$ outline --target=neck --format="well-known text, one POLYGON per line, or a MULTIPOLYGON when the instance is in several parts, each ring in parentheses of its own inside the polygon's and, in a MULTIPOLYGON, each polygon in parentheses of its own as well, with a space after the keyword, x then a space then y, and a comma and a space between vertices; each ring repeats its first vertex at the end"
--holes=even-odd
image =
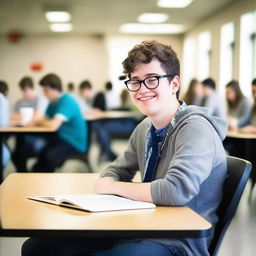
POLYGON ((176 112, 180 106, 180 104, 178 100, 176 100, 175 103, 171 104, 173 105, 169 107, 171 108, 165 107, 166 111, 162 111, 162 112, 157 114, 156 116, 152 117, 150 117, 152 123, 155 128, 158 129, 164 128, 166 126, 170 123, 176 112))
POLYGON ((52 99, 53 102, 57 101, 61 96, 62 94, 62 92, 57 92, 52 99))

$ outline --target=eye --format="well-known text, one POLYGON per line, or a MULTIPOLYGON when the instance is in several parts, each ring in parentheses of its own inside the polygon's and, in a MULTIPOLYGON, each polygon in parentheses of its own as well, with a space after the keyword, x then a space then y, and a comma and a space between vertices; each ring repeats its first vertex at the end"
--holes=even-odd
POLYGON ((137 80, 131 80, 130 82, 132 86, 140 86, 140 82, 137 80))
POLYGON ((158 80, 157 79, 156 77, 149 77, 151 78, 147 78, 146 82, 147 80, 147 83, 154 83, 158 80))

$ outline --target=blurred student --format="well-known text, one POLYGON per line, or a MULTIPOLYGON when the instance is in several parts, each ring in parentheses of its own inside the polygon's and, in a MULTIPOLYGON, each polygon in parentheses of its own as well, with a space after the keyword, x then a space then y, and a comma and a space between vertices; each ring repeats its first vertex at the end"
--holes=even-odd
POLYGON ((22 98, 17 101, 14 107, 14 114, 12 115, 12 119, 14 122, 18 122, 21 120, 20 111, 23 107, 29 107, 34 109, 34 117, 32 118, 36 119, 41 118, 44 114, 45 111, 48 104, 48 102, 45 97, 41 96, 43 95, 38 94, 34 87, 34 83, 31 77, 25 77, 20 80, 19 85, 22 94, 22 98))
POLYGON ((248 117, 248 121, 245 126, 239 129, 240 132, 247 133, 256 133, 256 80, 255 78, 252 82, 252 94, 254 102, 254 103, 251 109, 249 119, 248 117))
MULTIPOLYGON (((9 103, 6 97, 8 93, 8 86, 6 82, 2 81, 0 81, 0 127, 3 127, 8 126, 9 122, 9 115, 10 111, 9 107, 9 103)), ((2 158, 3 167, 2 165, 1 168, 5 167, 10 159, 10 152, 6 145, 4 143, 2 146, 1 144, 2 148, 3 155, 1 156, 2 158)))
POLYGON ((111 82, 109 81, 107 81, 105 85, 105 90, 106 91, 97 93, 94 99, 93 106, 95 108, 99 109, 103 111, 110 110, 116 108, 118 108, 120 105, 119 97, 117 97, 117 96, 113 90, 113 86, 111 82))
MULTIPOLYGON (((40 84, 43 89, 45 95, 50 102, 47 108, 45 117, 39 119, 34 122, 34 125, 49 127, 57 131, 56 132, 46 137, 46 145, 39 153, 37 161, 31 170, 33 171, 52 172, 62 163, 64 159, 70 155, 82 153, 86 152, 87 148, 87 136, 86 123, 83 118, 78 105, 73 97, 62 92, 62 83, 58 76, 54 74, 49 74, 40 79, 40 84)), ((24 152, 26 148, 26 145, 22 147, 24 152)), ((23 157, 26 161, 26 156, 23 152, 23 157)))
POLYGON ((217 116, 225 119, 226 117, 226 106, 225 101, 217 91, 216 93, 216 85, 215 81, 211 78, 208 78, 202 81, 203 89, 204 96, 202 102, 202 106, 210 108, 211 112, 211 113, 213 116, 217 116))
POLYGON ((39 155, 38 159, 33 168, 34 171, 42 170, 46 172, 51 172, 62 163, 63 159, 68 156, 73 154, 84 153, 87 151, 87 136, 86 123, 83 118, 78 105, 74 99, 70 96, 68 94, 62 93, 62 84, 60 78, 54 74, 49 74, 40 79, 40 84, 43 89, 45 95, 48 99, 50 103, 46 111, 46 117, 36 122, 36 125, 48 127, 57 130, 56 134, 53 134, 47 142, 47 145, 39 155))
POLYGON ((192 79, 190 82, 188 89, 186 93, 183 98, 183 99, 187 105, 194 105, 201 106, 202 102, 203 94, 203 88, 201 83, 196 79, 192 79))
POLYGON ((75 87, 74 83, 70 82, 67 84, 67 89, 68 93, 72 94, 71 95, 75 94, 75 87))
POLYGON ((245 126, 248 121, 250 117, 251 103, 250 99, 244 96, 241 90, 238 82, 234 80, 231 80, 226 86, 226 94, 228 110, 227 119, 229 123, 229 129, 234 130, 235 130, 244 126, 245 126))
MULTIPOLYGON (((31 77, 24 77, 19 81, 19 86, 22 94, 22 98, 17 101, 14 107, 14 112, 11 117, 11 122, 15 124, 21 124, 22 122, 21 112, 23 108, 33 108, 33 116, 31 122, 33 122, 43 117, 48 103, 47 99, 38 93, 34 87, 34 83, 31 77)), ((40 136, 32 134, 24 136, 23 134, 17 134, 16 137, 16 141, 13 153, 12 154, 12 159, 15 167, 18 172, 27 172, 26 159, 22 159, 21 153, 22 149, 25 143, 27 148, 30 153, 30 157, 32 157, 42 150, 45 145, 45 140, 40 136)))
MULTIPOLYGON (((153 202, 158 205, 173 206, 186 206, 191 208, 214 225, 218 220, 216 212, 222 199, 222 189, 227 173, 226 155, 221 140, 226 136, 227 121, 212 116, 207 113, 207 109, 194 106, 188 106, 183 102, 178 100, 180 85, 180 77, 179 61, 176 54, 170 46, 156 41, 144 41, 129 51, 128 56, 123 63, 124 71, 130 79, 125 82, 132 101, 141 112, 147 116, 136 128, 131 137, 124 153, 104 170, 95 185, 95 192, 101 194, 113 194, 141 201, 153 202), (132 179, 139 169, 143 178, 142 182, 133 183, 132 179)), ((208 248, 213 236, 198 238, 167 238, 149 239, 141 237, 140 239, 104 238, 64 239, 41 239, 33 238, 26 241, 22 248, 22 256, 39 255, 73 255, 102 256, 106 255, 117 256, 196 256, 209 255, 208 248), (45 253, 41 253, 43 247, 45 253)))
POLYGON ((92 113, 94 109, 93 109, 92 105, 92 101, 93 95, 92 85, 89 80, 85 80, 81 82, 79 86, 79 95, 76 97, 74 98, 76 99, 78 103, 82 114, 85 116, 92 113))

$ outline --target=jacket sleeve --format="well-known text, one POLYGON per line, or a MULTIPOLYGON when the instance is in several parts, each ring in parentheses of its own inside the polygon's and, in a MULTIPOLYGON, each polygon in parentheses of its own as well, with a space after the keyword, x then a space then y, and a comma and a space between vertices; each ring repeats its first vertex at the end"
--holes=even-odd
POLYGON ((104 169, 100 175, 100 177, 111 177, 117 181, 131 181, 134 176, 139 169, 138 157, 137 154, 136 145, 137 141, 136 137, 138 136, 137 130, 138 126, 131 136, 129 140, 128 145, 124 153, 120 156, 112 163, 106 168, 104 169))
POLYGON ((174 156, 170 162, 169 167, 165 176, 163 179, 158 179, 152 182, 151 191, 153 202, 159 205, 174 205, 176 206, 185 205, 200 192, 200 186, 209 175, 212 169, 213 164, 216 152, 216 136, 218 136, 211 125, 206 120, 198 119, 191 122, 186 122, 177 133, 174 144, 174 156))

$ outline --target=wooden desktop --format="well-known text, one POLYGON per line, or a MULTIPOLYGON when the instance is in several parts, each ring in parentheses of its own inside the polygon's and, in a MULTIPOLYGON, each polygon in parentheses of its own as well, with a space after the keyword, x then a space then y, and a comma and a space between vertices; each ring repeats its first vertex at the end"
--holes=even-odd
POLYGON ((61 207, 44 203, 37 202, 27 199, 28 196, 46 195, 69 194, 92 193, 95 180, 98 178, 98 174, 68 173, 18 173, 9 175, 0 187, 0 219, 1 223, 0 236, 43 236, 47 237, 51 236, 58 237, 127 237, 164 237, 168 238, 175 237, 203 237, 211 235, 212 231, 212 225, 199 215, 187 207, 167 207, 159 206, 154 209, 105 212, 95 213, 91 213, 74 209, 61 207))

